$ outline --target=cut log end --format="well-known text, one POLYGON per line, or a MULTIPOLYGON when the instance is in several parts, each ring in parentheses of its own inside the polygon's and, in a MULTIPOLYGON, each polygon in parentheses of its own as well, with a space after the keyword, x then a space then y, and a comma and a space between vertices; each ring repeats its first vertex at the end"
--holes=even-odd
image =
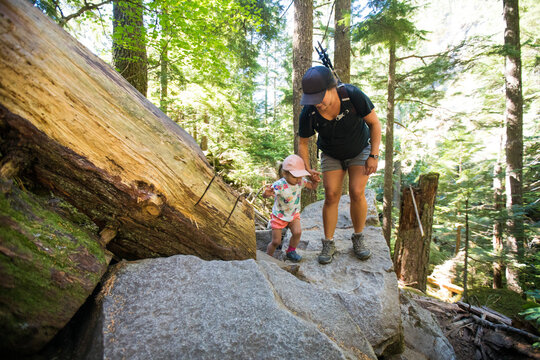
POLYGON ((164 203, 160 195, 152 193, 144 193, 139 195, 137 199, 137 203, 139 203, 144 214, 153 217, 158 217, 162 212, 162 208, 164 203))

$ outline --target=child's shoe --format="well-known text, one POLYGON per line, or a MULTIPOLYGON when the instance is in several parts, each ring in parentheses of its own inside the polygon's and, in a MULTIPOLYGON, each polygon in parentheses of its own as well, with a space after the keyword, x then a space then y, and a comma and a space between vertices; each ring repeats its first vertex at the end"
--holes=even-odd
POLYGON ((291 251, 286 253, 286 258, 291 261, 295 262, 299 262, 302 258, 295 250, 291 251))

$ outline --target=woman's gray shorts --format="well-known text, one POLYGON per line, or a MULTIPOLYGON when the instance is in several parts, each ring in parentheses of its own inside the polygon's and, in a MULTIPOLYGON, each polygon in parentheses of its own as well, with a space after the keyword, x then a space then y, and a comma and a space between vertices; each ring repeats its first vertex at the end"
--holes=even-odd
POLYGON ((321 172, 325 172, 335 170, 346 170, 350 166, 365 166, 365 163, 368 158, 371 151, 371 146, 369 143, 356 157, 349 159, 344 160, 340 160, 333 158, 325 153, 321 153, 321 172))

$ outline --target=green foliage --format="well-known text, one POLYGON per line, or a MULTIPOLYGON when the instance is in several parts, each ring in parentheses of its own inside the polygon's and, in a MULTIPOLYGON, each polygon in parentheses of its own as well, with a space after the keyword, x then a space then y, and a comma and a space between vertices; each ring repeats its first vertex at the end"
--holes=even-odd
POLYGON ((524 315, 526 320, 530 320, 536 322, 536 326, 540 328, 540 306, 538 307, 530 308, 520 313, 520 315, 524 315))
POLYGON ((364 20, 355 26, 353 32, 353 40, 358 42, 361 38, 364 42, 364 46, 360 49, 364 53, 371 51, 372 44, 383 44, 396 46, 411 49, 418 40, 424 39, 426 32, 418 29, 414 23, 409 18, 418 8, 405 1, 389 0, 369 0, 367 6, 371 11, 364 20))

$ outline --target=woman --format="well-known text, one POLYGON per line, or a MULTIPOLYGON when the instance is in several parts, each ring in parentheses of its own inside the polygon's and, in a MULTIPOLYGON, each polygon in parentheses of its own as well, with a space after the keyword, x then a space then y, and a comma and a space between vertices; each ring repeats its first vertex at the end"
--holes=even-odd
POLYGON ((304 107, 300 115, 299 130, 299 155, 304 160, 307 170, 316 181, 321 173, 312 169, 309 159, 308 146, 309 138, 318 132, 317 146, 321 151, 321 168, 325 193, 325 199, 323 207, 323 219, 324 231, 323 248, 318 258, 321 264, 331 263, 335 250, 333 238, 337 223, 339 202, 342 192, 343 181, 346 171, 349 175, 350 213, 354 229, 351 238, 355 255, 362 260, 368 259, 371 253, 364 243, 363 231, 367 215, 367 202, 365 196, 365 189, 369 176, 377 171, 381 133, 381 125, 374 110, 374 106, 368 97, 356 87, 348 84, 338 84, 331 71, 323 66, 316 66, 307 70, 302 80, 303 95, 301 101, 304 107))

